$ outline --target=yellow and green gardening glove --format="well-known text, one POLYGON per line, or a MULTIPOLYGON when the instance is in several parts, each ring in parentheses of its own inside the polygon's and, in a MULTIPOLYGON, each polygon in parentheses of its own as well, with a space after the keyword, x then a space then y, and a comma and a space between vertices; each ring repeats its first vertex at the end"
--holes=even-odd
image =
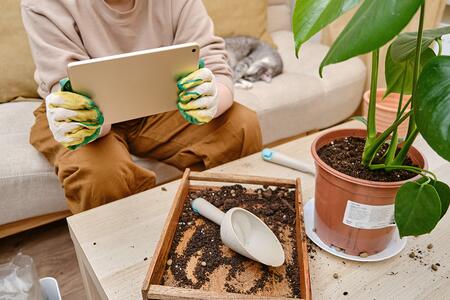
POLYGON ((214 118, 217 112, 219 101, 218 96, 218 92, 214 75, 210 69, 203 67, 202 61, 200 64, 200 69, 186 76, 178 81, 177 85, 179 90, 178 105, 178 109, 182 115, 189 123, 199 125, 208 123, 214 118))
POLYGON ((60 81, 61 91, 52 93, 47 96, 45 100, 47 117, 50 129, 56 141, 60 143, 65 147, 71 150, 74 150, 93 141, 99 137, 104 120, 102 113, 91 99, 85 96, 73 92, 70 83, 69 79, 64 79, 60 81))

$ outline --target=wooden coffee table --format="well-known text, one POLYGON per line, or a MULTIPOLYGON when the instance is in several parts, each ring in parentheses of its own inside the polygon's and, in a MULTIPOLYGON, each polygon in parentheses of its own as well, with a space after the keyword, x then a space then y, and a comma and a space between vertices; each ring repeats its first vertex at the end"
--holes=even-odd
MULTIPOLYGON (((90 299, 141 299, 141 288, 147 269, 178 186, 178 181, 145 192, 68 218, 71 235, 76 251, 87 294, 90 299)), ((398 256, 387 261, 376 263, 356 263, 337 258, 317 248, 317 253, 311 253, 310 264, 313 299, 447 299, 450 292, 450 235, 448 229, 450 225, 450 217, 446 216, 432 234, 417 238, 409 238, 407 248, 398 256), (419 256, 414 259, 408 256, 412 250, 419 256), (431 270, 431 264, 440 264, 437 271, 431 270), (426 249, 429 244, 433 245, 433 249, 426 249), (333 278, 336 272, 338 279, 333 278)), ((262 161, 261 154, 256 154, 215 168, 210 171, 287 178, 301 177, 304 203, 314 195, 314 177, 262 161)), ((420 138, 415 145, 423 151, 428 160, 430 168, 442 181, 450 183, 450 165, 434 153, 420 138)), ((310 152, 310 146, 316 134, 287 143, 275 148, 282 152, 312 163, 310 152)), ((362 126, 354 121, 338 126, 342 128, 357 128, 362 126)))

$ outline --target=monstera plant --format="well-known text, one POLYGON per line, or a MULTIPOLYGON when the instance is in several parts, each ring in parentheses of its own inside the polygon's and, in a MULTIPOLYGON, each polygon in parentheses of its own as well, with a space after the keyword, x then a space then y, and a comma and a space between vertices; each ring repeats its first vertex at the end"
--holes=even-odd
POLYGON ((425 0, 297 0, 293 20, 296 49, 297 55, 304 43, 323 28, 354 7, 360 5, 357 11, 332 46, 320 66, 319 72, 321 76, 324 68, 331 64, 335 64, 366 53, 372 53, 371 97, 367 119, 363 119, 367 126, 367 134, 362 163, 372 170, 383 169, 388 172, 401 169, 422 175, 420 180, 406 183, 398 190, 395 201, 395 220, 401 236, 416 236, 431 232, 448 210, 450 199, 450 188, 431 172, 414 166, 405 165, 404 162, 413 143, 419 133, 437 153, 445 159, 450 161, 450 56, 441 56, 442 48, 442 36, 450 33, 450 27, 428 30, 424 30, 425 0), (385 132, 377 133, 375 124, 377 79, 379 63, 379 49, 390 42, 385 63, 387 94, 394 92, 401 94, 396 119, 385 132), (420 16, 417 32, 400 33, 418 12, 420 16), (382 164, 374 163, 374 159, 381 147, 387 143, 389 144, 382 164), (409 122, 408 132, 404 139, 398 139, 397 128, 403 122, 409 122), (404 95, 412 95, 409 101, 402 101, 404 95), (440 50, 434 51, 434 47, 440 50))

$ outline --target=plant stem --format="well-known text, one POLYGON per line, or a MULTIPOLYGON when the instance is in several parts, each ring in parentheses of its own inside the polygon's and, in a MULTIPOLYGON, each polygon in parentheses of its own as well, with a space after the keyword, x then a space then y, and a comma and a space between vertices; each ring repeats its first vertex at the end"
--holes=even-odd
MULTIPOLYGON (((421 6, 420 14, 420 18, 416 46, 415 61, 413 77, 413 84, 412 97, 414 97, 416 93, 419 74, 420 68, 420 62, 422 51, 423 28, 424 27, 425 5, 425 0, 421 6)), ((414 114, 412 114, 409 121, 408 132, 406 138, 407 139, 413 134, 416 128, 415 118, 414 114)), ((412 102, 411 106, 411 110, 415 109, 413 108, 414 103, 412 102)))
POLYGON ((392 163, 394 165, 399 165, 403 164, 405 159, 406 159, 408 152, 417 136, 418 136, 419 132, 417 128, 417 126, 412 132, 410 136, 406 139, 401 149, 397 155, 392 163))
POLYGON ((407 102, 402 109, 400 113, 400 115, 403 115, 406 111, 408 107, 412 102, 412 98, 413 100, 412 96, 407 102))
POLYGON ((366 159, 370 156, 369 152, 373 152, 371 150, 373 142, 376 138, 377 134, 376 127, 376 117, 375 119, 376 111, 377 90, 378 80, 379 56, 379 48, 372 52, 372 68, 371 79, 370 98, 368 110, 367 125, 367 137, 363 154, 362 159, 362 163, 367 167, 372 159, 366 159))
POLYGON ((379 49, 372 52, 372 70, 371 79, 370 98, 368 112, 368 126, 367 124, 368 138, 367 140, 369 143, 377 136, 375 115, 376 113, 377 88, 378 80, 379 56, 379 49))
POLYGON ((443 47, 442 42, 442 38, 438 38, 437 40, 438 46, 438 56, 441 56, 442 55, 443 47))
MULTIPOLYGON (((386 153, 386 156, 385 163, 387 166, 391 165, 395 157, 398 145, 398 128, 395 128, 394 132, 393 132, 390 145, 386 153)), ((405 64, 405 69, 402 83, 402 87, 398 105, 396 118, 399 119, 401 115, 403 102, 404 93, 404 89, 406 80, 407 68, 408 70, 407 64, 405 64)))
POLYGON ((368 166, 370 165, 379 149, 395 129, 403 122, 412 114, 412 110, 404 115, 399 119, 398 119, 387 129, 372 142, 370 146, 366 147, 363 154, 362 161, 363 165, 368 166))
POLYGON ((428 177, 422 174, 427 174, 431 175, 435 181, 437 181, 437 177, 436 176, 433 172, 416 167, 412 166, 396 165, 389 166, 389 167, 384 164, 379 164, 370 166, 371 171, 372 170, 379 170, 389 168, 387 169, 393 170, 397 169, 398 170, 406 170, 414 173, 419 174, 425 177, 428 177))

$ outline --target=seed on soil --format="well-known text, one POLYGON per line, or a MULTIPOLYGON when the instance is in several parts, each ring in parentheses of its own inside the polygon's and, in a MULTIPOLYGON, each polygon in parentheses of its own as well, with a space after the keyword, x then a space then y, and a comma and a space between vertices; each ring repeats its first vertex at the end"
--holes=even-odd
POLYGON ((204 262, 201 262, 201 264, 203 267, 207 267, 205 266, 207 265, 206 262, 202 261, 204 262))
POLYGON ((168 259, 170 260, 166 260, 168 261, 166 262, 168 266, 171 266, 173 262, 172 259, 168 259))
POLYGON ((438 266, 436 264, 432 264, 431 267, 432 270, 434 271, 438 271, 438 266))
POLYGON ((410 252, 409 257, 411 258, 415 258, 416 256, 414 252, 410 252))
POLYGON ((360 256, 362 258, 366 258, 370 255, 367 254, 369 253, 364 252, 360 253, 359 257, 360 256))
POLYGON ((333 276, 334 279, 338 279, 339 278, 339 274, 338 273, 334 273, 333 276))
POLYGON ((272 191, 273 190, 269 189, 263 192, 263 196, 266 198, 270 198, 272 195, 272 191))
POLYGON ((427 247, 427 249, 431 250, 433 248, 433 244, 430 243, 427 247))

